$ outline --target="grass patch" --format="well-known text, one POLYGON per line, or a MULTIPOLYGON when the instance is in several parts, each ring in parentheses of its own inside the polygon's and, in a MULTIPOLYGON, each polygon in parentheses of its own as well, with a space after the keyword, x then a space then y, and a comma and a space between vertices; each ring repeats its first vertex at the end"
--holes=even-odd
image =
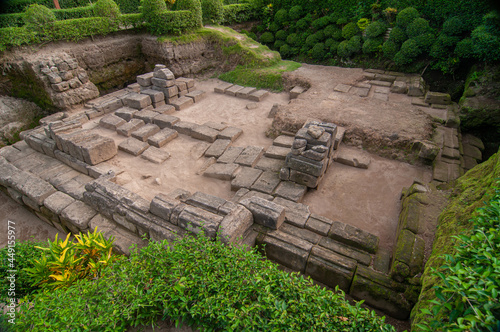
POLYGON ((251 86, 260 89, 262 88, 277 92, 283 91, 283 84, 282 75, 284 72, 293 71, 299 68, 302 64, 291 61, 281 61, 271 66, 262 68, 255 68, 239 66, 233 70, 219 75, 219 79, 232 83, 244 86, 251 86))

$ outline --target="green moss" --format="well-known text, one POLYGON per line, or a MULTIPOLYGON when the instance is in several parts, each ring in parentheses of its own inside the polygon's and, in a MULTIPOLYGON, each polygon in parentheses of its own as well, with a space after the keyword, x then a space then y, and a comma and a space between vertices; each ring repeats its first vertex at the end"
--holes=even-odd
POLYGON ((433 274, 433 270, 439 270, 444 262, 443 254, 454 255, 456 252, 456 240, 452 237, 459 234, 470 234, 474 225, 469 221, 478 207, 484 206, 484 203, 493 192, 494 188, 495 180, 500 177, 500 153, 496 153, 487 161, 473 168, 457 180, 447 208, 439 215, 438 225, 431 255, 426 265, 422 279, 422 291, 419 298, 419 301, 412 311, 412 325, 413 329, 417 330, 416 326, 428 318, 425 314, 421 313, 421 309, 429 309, 432 307, 431 300, 435 299, 435 293, 433 287, 442 283, 443 280, 433 274))

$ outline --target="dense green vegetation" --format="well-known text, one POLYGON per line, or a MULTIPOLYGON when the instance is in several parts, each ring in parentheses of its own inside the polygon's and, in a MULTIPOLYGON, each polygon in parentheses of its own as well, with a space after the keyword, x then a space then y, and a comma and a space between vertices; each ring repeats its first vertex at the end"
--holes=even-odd
POLYGON ((106 267, 101 268, 99 277, 91 279, 85 278, 69 286, 50 291, 41 290, 28 297, 17 313, 14 331, 60 331, 67 330, 122 331, 131 325, 153 324, 158 318, 170 319, 209 331, 232 330, 289 331, 396 331, 373 312, 356 305, 349 304, 341 291, 333 292, 312 284, 310 279, 280 271, 275 263, 265 260, 254 250, 248 251, 244 248, 225 246, 202 235, 198 237, 186 237, 171 244, 167 242, 150 242, 148 246, 140 250, 134 250, 129 258, 120 257, 106 267))
POLYGON ((500 250, 499 220, 500 210, 500 182, 500 153, 497 153, 488 160, 468 172, 458 180, 447 208, 441 213, 431 256, 427 262, 422 280, 423 286, 419 301, 412 312, 413 330, 442 331, 497 331, 499 327, 500 304, 498 298, 500 274, 499 254, 500 250))

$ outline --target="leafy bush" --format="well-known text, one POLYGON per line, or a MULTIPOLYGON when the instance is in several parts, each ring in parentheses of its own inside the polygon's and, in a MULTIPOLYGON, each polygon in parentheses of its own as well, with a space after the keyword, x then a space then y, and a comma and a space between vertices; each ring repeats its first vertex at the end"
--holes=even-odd
POLYGON ((287 58, 293 55, 293 52, 291 47, 287 44, 283 44, 279 49, 279 51, 282 57, 287 58))
POLYGON ((353 36, 348 42, 347 46, 349 51, 353 54, 361 51, 362 47, 362 40, 361 36, 357 35, 358 36, 353 36))
POLYGON ((11 27, 7 28, 0 28, 0 51, 4 51, 11 47, 34 43, 39 41, 39 39, 35 32, 24 27, 11 27))
MULTIPOLYGON (((232 24, 244 22, 252 19, 256 17, 255 12, 250 4, 244 4, 239 4, 223 5, 223 18, 224 16, 223 23, 226 24, 232 24)), ((255 40, 257 38, 252 38, 255 40)))
POLYGON ((222 0, 201 0, 201 4, 203 20, 203 23, 208 24, 219 24, 223 22, 224 16, 224 12, 222 0))
POLYGON ((324 33, 321 31, 319 31, 311 35, 309 35, 306 39, 305 44, 310 47, 312 47, 316 44, 320 42, 324 39, 324 33))
POLYGON ((368 54, 376 52, 380 50, 384 41, 383 38, 374 38, 376 39, 371 38, 369 39, 367 39, 363 44, 362 49, 363 53, 368 54))
POLYGON ((457 16, 454 16, 445 21, 442 27, 442 33, 447 35, 450 36, 459 36, 467 30, 467 28, 464 24, 461 18, 457 16))
MULTIPOLYGON (((174 34, 179 35, 187 31, 199 28, 199 24, 201 24, 201 17, 199 13, 186 10, 182 10, 170 11, 169 10, 162 12, 158 13, 158 21, 160 24, 156 26, 154 30, 156 34, 174 34)), ((152 27, 148 27, 149 30, 152 27)))
POLYGON ((285 25, 287 23, 288 19, 288 14, 287 10, 283 9, 281 9, 277 11, 274 18, 276 23, 277 23, 281 26, 285 25))
POLYGON ((94 5, 88 5, 90 6, 61 9, 53 9, 52 11, 55 15, 57 20, 75 19, 78 18, 91 17, 95 15, 94 10, 94 5))
POLYGON ((325 16, 323 16, 313 21, 311 25, 314 29, 318 30, 322 29, 327 26, 330 22, 329 17, 325 16))
POLYGON ((429 32, 430 33, 423 34, 413 38, 417 43, 420 49, 421 47, 422 51, 428 52, 431 48, 434 43, 435 43, 436 37, 433 33, 429 32))
POLYGON ((34 4, 29 6, 26 10, 24 14, 24 20, 27 28, 31 30, 37 31, 39 33, 44 34, 49 31, 56 20, 54 13, 48 8, 42 5, 34 4))
POLYGON ((396 25, 404 29, 411 23, 416 19, 420 17, 419 13, 415 8, 411 7, 407 7, 398 13, 396 17, 396 25))
POLYGON ((71 233, 67 234, 65 241, 58 239, 57 234, 54 241, 47 240, 49 246, 35 247, 44 251, 40 259, 36 260, 32 267, 26 268, 26 271, 37 286, 41 286, 42 289, 55 289, 63 287, 68 287, 77 281, 83 279, 91 279, 100 277, 100 271, 103 267, 112 262, 113 258, 111 254, 113 246, 113 238, 106 240, 100 231, 99 233, 96 228, 93 233, 81 234, 75 235, 76 242, 69 241, 71 233))
POLYGON ((149 31, 154 34, 158 28, 157 27, 163 23, 158 16, 160 12, 166 11, 167 7, 164 0, 141 0, 141 4, 140 9, 149 31))
POLYGON ((369 38, 376 38, 383 35, 386 32, 387 28, 385 24, 380 21, 376 21, 367 26, 365 30, 366 37, 369 38))
POLYGON ((455 47, 459 40, 458 37, 449 36, 441 33, 437 38, 431 48, 430 53, 431 56, 438 59, 442 59, 447 58, 455 47))
POLYGON ((382 44, 382 50, 385 57, 391 59, 393 59, 395 55, 399 50, 400 49, 398 45, 394 41, 390 40, 387 41, 382 44))
POLYGON ((177 11, 187 11, 191 12, 188 22, 183 22, 184 26, 189 26, 189 28, 197 28, 202 27, 202 11, 201 4, 200 0, 176 0, 173 9, 177 11))
POLYGON ((336 31, 340 31, 340 29, 335 25, 331 24, 331 25, 326 26, 324 30, 323 29, 326 38, 332 38, 336 31))
POLYGON ((473 58, 475 54, 474 45, 473 40, 470 38, 466 38, 458 42, 454 51, 454 52, 458 57, 463 58, 473 58))
POLYGON ((391 31, 389 35, 389 40, 397 44, 401 45, 404 41, 408 39, 408 37, 403 29, 399 27, 394 27, 391 31))
POLYGON ((6 278, 10 276, 9 270, 17 270, 15 281, 15 294, 17 298, 22 298, 35 292, 39 288, 33 285, 33 281, 24 269, 32 267, 35 263, 35 260, 40 259, 42 252, 34 247, 44 245, 40 242, 24 241, 26 242, 16 242, 10 251, 8 246, 0 249, 0 303, 7 304, 7 299, 13 297, 9 295, 10 280, 6 278), (13 258, 15 259, 14 264, 14 268, 9 267, 13 258))
POLYGON ((285 42, 284 40, 276 40, 274 43, 273 48, 277 50, 279 50, 281 46, 282 46, 286 43, 285 42))
POLYGON ((293 33, 289 35, 288 36, 286 39, 287 44, 291 45, 292 46, 299 46, 301 42, 299 37, 298 34, 294 33, 293 33))
POLYGON ((302 16, 303 14, 302 9, 303 8, 299 5, 291 7, 288 13, 288 16, 291 21, 295 21, 299 20, 302 16))
POLYGON ((366 18, 360 18, 362 19, 358 20, 357 25, 360 30, 363 31, 370 25, 370 20, 369 20, 366 18))
POLYGON ((445 265, 438 271, 434 270, 434 275, 444 282, 435 288, 436 300, 432 301, 434 305, 430 309, 423 309, 422 312, 431 316, 430 320, 417 326, 422 330, 427 331, 445 330, 450 331, 497 331, 500 327, 500 296, 500 262, 498 254, 500 246, 500 195, 499 182, 497 182, 494 196, 488 201, 484 207, 477 209, 474 217, 470 222, 475 226, 471 234, 454 236, 461 243, 455 255, 444 255, 445 265), (433 317, 440 317, 444 313, 448 320, 436 319, 433 317))
POLYGON ((328 48, 329 49, 332 44, 336 42, 335 41, 333 38, 330 38, 326 39, 324 43, 326 48, 328 48))
POLYGON ((280 28, 280 27, 276 22, 272 22, 269 26, 269 31, 273 32, 273 33, 277 32, 280 28))
POLYGON ((0 28, 11 27, 20 27, 24 25, 23 14, 19 13, 13 13, 9 14, 0 14, 0 28))
POLYGON ((343 27, 342 32, 342 37, 347 40, 351 39, 353 37, 357 34, 360 33, 360 30, 356 23, 352 22, 349 23, 343 27))
POLYGON ((280 30, 276 32, 275 37, 276 39, 281 40, 286 40, 287 36, 287 32, 283 30, 280 30))
POLYGON ((133 13, 138 13, 140 12, 139 8, 140 4, 140 0, 115 0, 115 1, 119 7, 121 12, 126 14, 133 13))
POLYGON ((349 49, 347 40, 343 40, 345 41, 340 42, 337 48, 337 54, 342 58, 347 58, 351 56, 352 54, 352 53, 349 49))
POLYGON ((500 36, 489 32, 487 26, 481 25, 472 31, 471 37, 474 45, 474 51, 475 57, 483 61, 496 61, 500 59, 500 36))
POLYGON ((330 45, 329 50, 332 55, 336 55, 337 53, 338 47, 340 43, 341 42, 335 41, 330 45))
POLYGON ((304 30, 309 29, 310 25, 307 19, 303 18, 301 19, 299 19, 296 23, 296 27, 297 31, 306 31, 304 30))
POLYGON ((398 65, 404 65, 410 63, 416 59, 422 52, 422 51, 418 45, 418 43, 413 39, 409 39, 403 43, 399 52, 396 53, 394 57, 394 62, 398 65))
POLYGON ((60 21, 56 21, 53 26, 49 36, 47 38, 51 40, 59 40, 78 41, 88 37, 99 35, 105 35, 111 32, 116 31, 117 27, 115 24, 111 24, 110 18, 103 18, 92 17, 88 18, 75 19, 60 21))
POLYGON ((325 58, 326 53, 325 50, 325 44, 321 43, 317 43, 312 49, 311 51, 311 55, 313 59, 320 60, 324 58, 325 58))
POLYGON ((313 284, 310 278, 284 272, 279 269, 276 264, 264 259, 252 249, 225 246, 218 241, 212 241, 204 236, 194 237, 189 236, 178 240, 173 245, 166 242, 150 242, 148 246, 132 252, 131 257, 118 260, 103 270, 100 278, 93 280, 83 280, 68 288, 37 294, 30 303, 21 304, 13 331, 62 331, 66 330, 123 331, 130 325, 153 324, 159 316, 167 317, 176 322, 182 321, 201 330, 236 331, 244 330, 277 331, 395 331, 394 327, 388 325, 372 311, 361 307, 360 303, 351 306, 341 291, 331 291, 313 284))
POLYGON ((95 3, 94 8, 94 15, 97 17, 102 17, 117 18, 121 14, 118 5, 112 0, 99 0, 95 3))
POLYGON ((411 23, 407 26, 406 31, 408 38, 413 38, 430 32, 431 29, 428 21, 422 18, 417 18, 411 23))
POLYGON ((138 13, 132 13, 128 14, 123 14, 119 17, 119 21, 120 25, 127 28, 131 27, 134 28, 138 28, 144 25, 142 14, 138 13))
POLYGON ((274 36, 271 32, 266 32, 262 34, 260 38, 260 42, 266 44, 271 44, 275 41, 274 36))

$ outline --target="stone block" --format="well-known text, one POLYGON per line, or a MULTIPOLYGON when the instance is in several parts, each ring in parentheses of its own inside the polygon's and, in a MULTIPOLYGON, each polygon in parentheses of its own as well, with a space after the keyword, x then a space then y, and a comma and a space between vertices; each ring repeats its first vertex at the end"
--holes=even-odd
POLYGON ((224 153, 231 143, 231 141, 230 140, 222 139, 218 139, 206 150, 205 155, 205 157, 212 157, 217 158, 219 157, 224 153))
POLYGON ((281 181, 274 193, 275 196, 281 197, 287 200, 292 201, 297 203, 301 202, 304 196, 307 191, 307 187, 306 186, 289 181, 281 181))
POLYGON ((53 90, 55 90, 57 92, 62 92, 66 91, 70 89, 69 83, 65 81, 55 84, 53 84, 51 85, 53 90))
POLYGON ((340 150, 334 155, 333 159, 334 161, 345 165, 363 169, 367 169, 369 167, 371 160, 369 154, 363 151, 359 151, 351 149, 347 150, 343 149, 345 150, 340 150))
POLYGON ((278 229, 285 220, 285 208, 277 204, 256 196, 251 197, 243 199, 239 202, 252 212, 255 224, 256 223, 272 229, 278 229))
POLYGON ((364 299, 365 303, 388 314, 393 317, 402 320, 408 319, 412 308, 412 306, 401 293, 391 287, 391 280, 384 275, 367 268, 358 265, 358 268, 352 282, 349 294, 359 300, 364 299))
POLYGON ((54 151, 54 152, 56 159, 62 162, 73 169, 85 174, 86 172, 87 174, 87 167, 88 165, 82 161, 81 161, 70 155, 58 150, 54 151))
POLYGON ((125 120, 126 121, 130 121, 133 117, 133 115, 139 110, 127 107, 123 107, 118 109, 117 109, 114 114, 115 115, 125 120))
POLYGON ((316 246, 312 248, 307 264, 305 273, 310 276, 315 280, 319 281, 328 286, 334 288, 338 285, 344 292, 348 293, 357 265, 356 261, 321 247, 316 246))
POLYGON ((236 244, 241 243, 245 234, 249 228, 253 225, 253 216, 251 212, 247 209, 241 205, 237 205, 233 210, 223 217, 219 227, 218 237, 222 243, 229 244, 236 244))
POLYGON ((125 103, 128 107, 140 110, 152 104, 152 102, 150 96, 142 94, 135 93, 131 93, 124 98, 125 103))
POLYGON ((219 197, 207 194, 200 192, 196 192, 185 200, 186 204, 200 208, 208 211, 215 214, 219 214, 221 208, 227 201, 219 197))
POLYGON ((203 231, 206 236, 212 239, 216 238, 218 228, 222 221, 223 217, 199 208, 192 206, 186 206, 179 216, 178 225, 182 228, 191 232, 198 234, 203 231))
POLYGON ((316 188, 319 184, 321 177, 318 177, 298 171, 292 169, 289 173, 289 180, 293 182, 307 186, 309 188, 316 188))
POLYGON ((117 133, 124 136, 128 137, 132 134, 131 133, 137 130, 145 125, 144 121, 139 119, 133 119, 128 122, 124 124, 117 128, 117 133))
POLYGON ((352 86, 351 85, 343 84, 337 84, 334 89, 334 91, 345 93, 346 93, 350 90, 352 86))
POLYGON ((306 223, 308 220, 311 213, 308 206, 300 203, 296 203, 282 198, 277 196, 273 201, 273 202, 285 208, 285 220, 290 224, 300 228, 304 228, 306 223))
POLYGON ((188 92, 185 96, 189 98, 193 99, 194 103, 196 103, 200 101, 206 97, 206 92, 201 90, 195 90, 191 92, 188 92))
POLYGON ((105 114, 113 112, 119 109, 124 106, 123 101, 120 99, 114 98, 110 98, 101 103, 94 106, 94 109, 99 112, 105 114))
POLYGON ((396 280, 401 282, 405 280, 406 278, 415 276, 422 271, 424 255, 425 243, 423 239, 407 229, 403 229, 399 234, 393 254, 393 258, 391 270, 391 277, 396 280))
POLYGON ((167 80, 153 77, 150 82, 154 85, 153 86, 161 88, 167 88, 172 86, 176 83, 175 82, 174 80, 167 80))
POLYGON ((477 147, 477 148, 482 151, 486 148, 485 147, 483 143, 480 138, 477 137, 470 134, 463 134, 462 137, 462 142, 465 146, 466 144, 477 147))
POLYGON ((167 105, 163 103, 164 104, 158 104, 154 105, 154 111, 159 113, 162 114, 169 114, 175 112, 175 107, 171 105, 167 105))
POLYGON ((370 265, 372 260, 371 256, 367 253, 363 251, 357 250, 348 246, 344 244, 333 240, 327 237, 322 237, 319 243, 319 246, 326 248, 339 254, 352 259, 366 266, 370 265))
POLYGON ((258 104, 254 102, 250 103, 249 102, 246 106, 246 109, 251 110, 257 109, 258 108, 258 104))
POLYGON ((150 80, 153 78, 153 74, 151 71, 150 73, 142 74, 143 75, 138 75, 136 78, 138 84, 143 87, 147 87, 152 85, 152 81, 150 80))
POLYGON ((164 101, 165 97, 163 93, 163 92, 151 89, 146 89, 141 91, 141 94, 144 94, 149 96, 152 102, 153 103, 157 103, 161 101, 164 101))
POLYGON ((243 130, 239 128, 233 127, 228 127, 224 129, 219 133, 218 132, 217 138, 222 139, 228 139, 232 141, 235 141, 243 132, 243 130))
POLYGON ((371 79, 370 84, 375 86, 390 87, 392 86, 392 82, 383 81, 379 80, 372 80, 371 79))
POLYGON ((292 155, 288 155, 286 159, 286 166, 294 170, 307 174, 318 177, 322 176, 326 170, 328 163, 323 161, 315 161, 299 156, 292 155))
POLYGON ((255 182, 260 176, 264 171, 248 167, 241 167, 240 171, 239 171, 231 182, 231 190, 236 191, 242 188, 246 188, 249 189, 255 182))
POLYGON ((183 110, 184 109, 194 104, 194 100, 191 98, 183 96, 174 101, 168 103, 174 106, 177 111, 183 110))
POLYGON ((134 114, 134 118, 142 120, 146 123, 148 124, 153 123, 154 119, 161 114, 158 114, 160 113, 150 110, 142 110, 135 113, 134 114))
POLYGON ((126 122, 124 119, 113 114, 109 114, 100 119, 100 126, 101 126, 108 129, 115 130, 126 122))
POLYGON ((400 81, 395 81, 392 85, 389 92, 401 94, 406 94, 408 89, 407 86, 406 82, 400 81))
POLYGON ((463 147, 463 152, 464 156, 470 157, 477 160, 477 161, 481 161, 482 159, 482 154, 481 150, 477 147, 469 144, 464 144, 463 147))
POLYGON ((234 177, 234 175, 240 166, 237 164, 231 163, 225 164, 219 163, 215 163, 207 168, 207 170, 202 174, 205 176, 229 181, 230 180, 234 177))
POLYGON ((154 71, 154 77, 157 78, 168 80, 174 80, 175 78, 174 74, 167 68, 159 68, 158 70, 154 71))
POLYGON ((72 197, 62 192, 58 191, 49 196, 43 201, 43 205, 50 211, 54 214, 57 215, 61 214, 61 213, 64 209, 75 201, 72 197))
POLYGON ((169 158, 170 158, 170 154, 166 151, 160 149, 153 146, 151 146, 145 150, 141 155, 141 158, 157 164, 161 164, 169 158))
POLYGON ((182 203, 178 200, 174 199, 167 195, 159 193, 152 199, 149 210, 153 214, 167 221, 170 221, 171 215, 175 208, 179 206, 182 203))
POLYGON ((252 87, 246 87, 242 89, 237 91, 235 95, 237 98, 248 99, 248 96, 253 93, 257 91, 257 89, 252 87))
POLYGON ((451 97, 450 95, 446 93, 434 92, 428 91, 425 96, 425 102, 429 104, 446 105, 447 105, 451 103, 451 97))
POLYGON ((172 129, 176 123, 177 123, 181 120, 177 117, 173 116, 164 114, 160 114, 153 119, 153 123, 162 129, 167 128, 168 128, 172 129))
POLYGON ((247 146, 243 151, 237 158, 235 161, 235 163, 245 166, 253 167, 255 166, 257 162, 263 154, 263 149, 262 147, 252 146, 247 146))
POLYGON ((176 79, 176 82, 184 82, 189 90, 190 87, 191 88, 193 88, 195 85, 195 80, 191 78, 180 77, 176 79))
POLYGON ((234 96, 236 96, 236 93, 239 91, 244 89, 244 87, 242 86, 236 85, 232 85, 232 86, 226 89, 224 93, 227 95, 234 96))
POLYGON ((312 244, 318 244, 322 237, 322 236, 313 232, 293 225, 285 221, 279 229, 280 232, 283 232, 304 240, 309 242, 312 244))
POLYGON ((290 91, 290 99, 295 99, 301 94, 306 91, 306 89, 300 86, 296 86, 291 90, 290 91))
POLYGON ((147 139, 147 142, 151 145, 155 147, 160 148, 167 144, 169 142, 176 138, 178 136, 178 132, 172 129, 166 128, 161 130, 147 139))
POLYGON ((97 213, 94 209, 84 203, 80 201, 75 201, 62 210, 60 217, 62 223, 71 230, 74 235, 81 231, 84 232, 89 228, 89 222, 97 213))
POLYGON ((250 189, 266 193, 267 194, 272 194, 280 182, 279 176, 276 172, 264 171, 260 176, 254 183, 250 188, 250 189))
POLYGON ((285 160, 286 157, 289 152, 290 154, 291 148, 280 147, 278 146, 272 145, 270 146, 269 146, 264 154, 264 156, 268 157, 269 158, 285 160))
POLYGON ((294 136, 280 135, 273 141, 273 145, 279 147, 281 147, 291 149, 294 140, 294 136))
POLYGON ((211 143, 215 142, 219 133, 218 131, 207 126, 203 125, 196 125, 198 126, 194 126, 191 130, 191 137, 211 143))
POLYGON ((408 87, 408 96, 413 97, 419 97, 424 96, 425 92, 425 83, 422 77, 415 77, 410 80, 408 87))
POLYGON ((214 121, 210 121, 203 124, 205 126, 207 126, 218 131, 221 131, 228 127, 227 125, 219 122, 214 121))
POLYGON ((217 160, 218 163, 234 163, 236 159, 241 153, 244 149, 243 147, 233 147, 229 146, 225 151, 217 160))
POLYGON ((96 139, 87 141, 81 143, 81 149, 84 161, 86 163, 90 165, 96 165, 102 162, 110 159, 114 157, 117 153, 117 148, 115 143, 113 139, 106 137, 101 136, 96 139))
POLYGON ((118 149, 127 153, 137 156, 144 152, 149 146, 149 144, 145 142, 139 140, 135 138, 132 137, 127 139, 119 144, 118 149))
POLYGON ((379 239, 378 237, 370 233, 353 226, 336 221, 333 221, 331 228, 329 232, 328 237, 338 241, 362 250, 365 250, 370 253, 375 253, 378 247, 379 239))
POLYGON ((258 237, 256 241, 258 245, 265 245, 265 252, 267 257, 295 271, 304 272, 305 270, 308 257, 313 246, 310 242, 306 241, 292 235, 278 231, 270 232, 264 236, 258 237))
POLYGON ((154 135, 160 131, 160 129, 157 125, 151 124, 146 124, 145 126, 141 127, 135 131, 131 133, 132 137, 143 142, 147 141, 149 137, 154 135))
POLYGON ((224 82, 214 88, 214 92, 224 94, 226 90, 233 86, 233 84, 231 83, 224 82))
POLYGON ((248 95, 248 99, 252 101, 259 102, 269 95, 269 92, 265 90, 258 90, 248 95))

